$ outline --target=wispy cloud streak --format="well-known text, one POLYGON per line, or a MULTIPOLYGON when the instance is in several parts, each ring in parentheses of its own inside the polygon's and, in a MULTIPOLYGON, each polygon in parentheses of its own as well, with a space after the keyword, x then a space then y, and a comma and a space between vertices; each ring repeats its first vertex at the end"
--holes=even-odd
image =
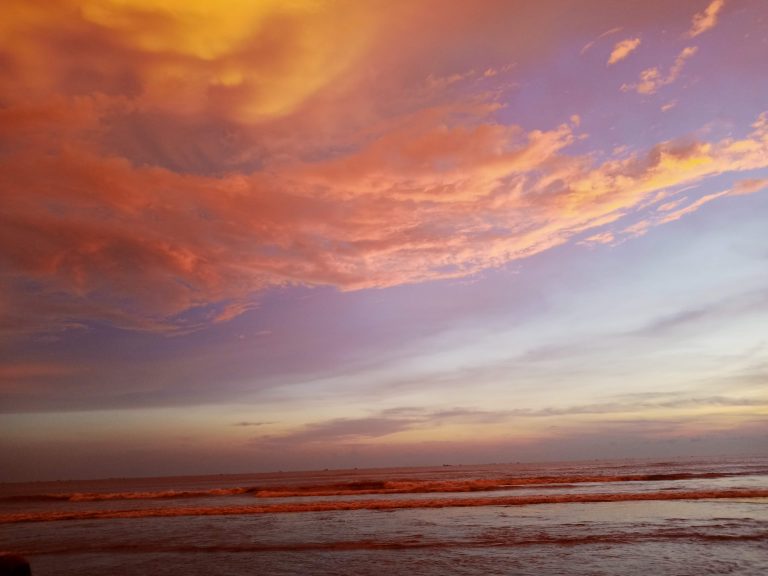
POLYGON ((636 83, 622 85, 621 90, 625 92, 630 91, 634 91, 638 93, 647 95, 656 93, 659 89, 676 81, 682 72, 685 65, 686 61, 696 54, 698 48, 694 46, 690 46, 683 49, 678 55, 666 75, 662 74, 659 68, 655 67, 646 69, 641 72, 639 81, 636 83))

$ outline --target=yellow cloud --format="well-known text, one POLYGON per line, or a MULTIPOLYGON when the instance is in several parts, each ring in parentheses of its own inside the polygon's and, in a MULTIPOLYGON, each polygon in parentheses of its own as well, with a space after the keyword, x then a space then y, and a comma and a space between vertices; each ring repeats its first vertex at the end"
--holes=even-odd
POLYGON ((87 21, 118 32, 132 45, 143 51, 174 53, 193 56, 205 60, 213 60, 232 52, 261 30, 272 18, 282 15, 304 15, 315 11, 321 6, 317 0, 230 0, 218 3, 206 0, 91 0, 82 4, 81 11, 87 21))
MULTIPOLYGON (((16 91, 23 86, 30 93, 69 92, 69 83, 83 75, 82 70, 90 66, 99 68, 88 73, 100 80, 98 90, 109 89, 103 81, 111 75, 124 83, 128 77, 134 82, 132 100, 141 110, 160 110, 183 114, 204 114, 249 123, 284 117, 336 79, 362 57, 379 23, 364 6, 344 1, 323 2, 318 0, 233 0, 217 3, 204 0, 94 0, 64 2, 49 11, 26 7, 27 3, 10 0, 11 6, 0 8, 0 31, 9 37, 22 78, 14 78, 16 91), (93 60, 72 57, 68 46, 88 45, 92 53, 101 55, 93 60)), ((126 92, 125 84, 114 91, 126 92)))

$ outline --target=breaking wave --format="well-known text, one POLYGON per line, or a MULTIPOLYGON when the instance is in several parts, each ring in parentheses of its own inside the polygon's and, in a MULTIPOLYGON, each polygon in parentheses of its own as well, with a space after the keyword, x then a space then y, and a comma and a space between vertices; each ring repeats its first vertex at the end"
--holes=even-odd
POLYGON ((457 497, 426 499, 366 499, 351 501, 344 500, 284 503, 278 504, 210 507, 174 507, 125 510, 94 510, 51 512, 14 513, 0 515, 0 524, 16 523, 108 519, 125 519, 154 517, 215 516, 360 510, 378 510, 382 511, 413 508, 473 507, 484 506, 517 506, 543 504, 665 500, 689 500, 737 498, 768 498, 768 489, 732 489, 728 490, 705 490, 586 494, 562 494, 526 496, 480 497, 457 497))
POLYGON ((215 489, 200 491, 183 491, 171 490, 144 492, 90 493, 75 492, 71 493, 56 493, 3 496, 0 501, 28 502, 45 501, 88 502, 122 500, 143 500, 176 499, 242 495, 251 490, 247 488, 230 488, 228 489, 215 489))
POLYGON ((132 492, 82 492, 15 495, 2 497, 0 501, 30 502, 41 501, 86 502, 125 500, 148 500, 220 497, 251 495, 258 498, 338 496, 376 494, 404 494, 495 491, 522 488, 557 489, 585 483, 643 482, 706 479, 753 475, 754 471, 749 472, 663 473, 645 474, 552 476, 508 477, 488 479, 466 479, 446 481, 416 480, 368 480, 322 484, 237 487, 186 491, 171 490, 132 492))

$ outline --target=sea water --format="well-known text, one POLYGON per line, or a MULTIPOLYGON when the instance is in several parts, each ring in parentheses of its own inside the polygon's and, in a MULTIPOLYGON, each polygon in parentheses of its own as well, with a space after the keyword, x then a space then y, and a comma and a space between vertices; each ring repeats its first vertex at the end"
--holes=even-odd
POLYGON ((730 459, 598 462, 339 470, 261 474, 9 484, 0 485, 0 548, 27 556, 36 576, 97 575, 379 575, 599 575, 603 574, 642 575, 768 574, 768 458, 730 459))

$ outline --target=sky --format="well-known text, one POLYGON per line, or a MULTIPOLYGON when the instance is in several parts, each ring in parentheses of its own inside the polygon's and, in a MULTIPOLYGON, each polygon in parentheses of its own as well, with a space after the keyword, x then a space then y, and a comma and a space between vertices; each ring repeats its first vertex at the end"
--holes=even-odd
POLYGON ((768 455, 768 32, 768 4, 763 0, 419 0, 409 1, 233 0, 3 0, 0 17, 0 481, 245 472, 327 468, 596 459, 768 455))

